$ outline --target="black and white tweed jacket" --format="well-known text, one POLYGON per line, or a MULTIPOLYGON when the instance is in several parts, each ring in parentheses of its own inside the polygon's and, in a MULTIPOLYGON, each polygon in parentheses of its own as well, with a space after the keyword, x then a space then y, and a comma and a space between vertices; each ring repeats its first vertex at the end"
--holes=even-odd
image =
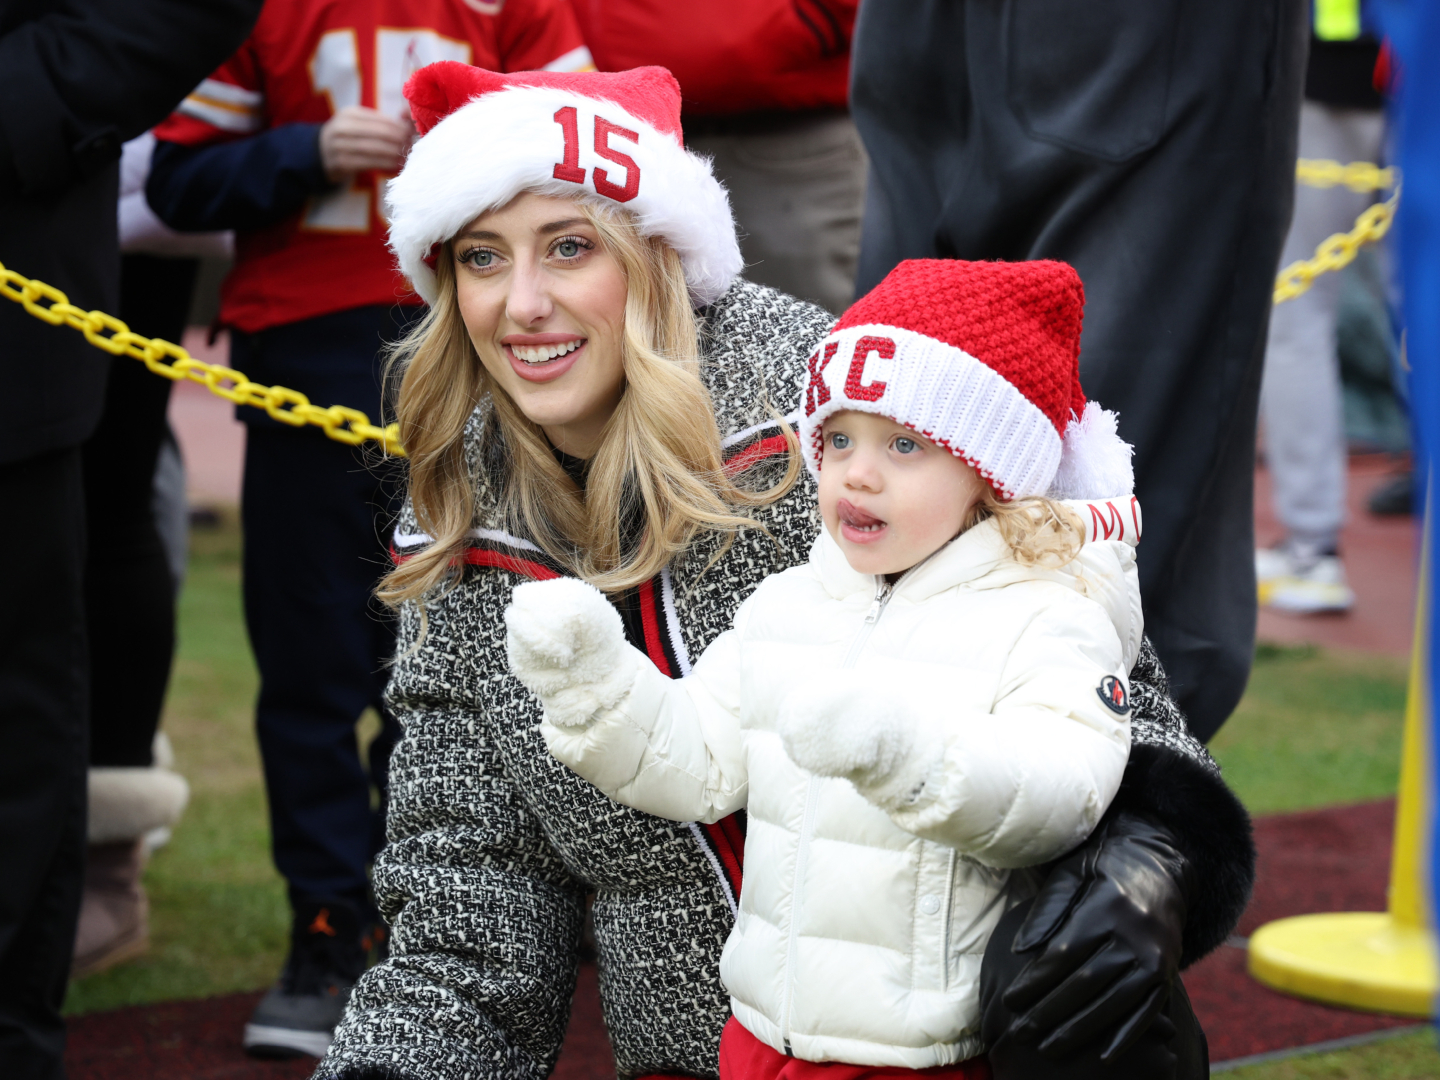
MULTIPOLYGON (((388 698, 405 731, 391 761, 387 846, 375 863, 374 890, 392 930, 392 956, 361 978, 317 1077, 356 1080, 375 1077, 480 1080, 545 1077, 555 1062, 568 1020, 587 893, 594 893, 593 914, 605 1018, 621 1078, 659 1072, 716 1077, 718 1040, 730 1008, 717 974, 720 951, 732 924, 743 873, 744 815, 709 826, 674 823, 616 804, 549 756, 538 732, 539 706, 507 671, 502 614, 517 582, 556 573, 537 548, 482 511, 461 584, 428 606, 428 634, 418 650, 419 613, 406 607, 388 698)), ((1132 676, 1134 754, 1118 804, 1160 815, 1185 837, 1185 847, 1214 880, 1193 908, 1187 953, 1195 957, 1222 941, 1243 906, 1250 875, 1248 822, 1167 694, 1164 675, 1148 643, 1132 676)), ((784 447, 766 406, 789 409, 808 355, 833 322, 827 312, 742 280, 703 315, 704 371, 732 463, 765 484, 779 475, 784 447)), ((803 561, 819 524, 813 484, 805 475, 790 494, 756 514, 768 531, 746 530, 707 572, 720 540, 707 536, 627 603, 627 632, 661 669, 678 676, 731 622, 735 610, 765 576, 803 561)), ((483 507, 489 490, 478 422, 472 443, 483 507)), ((402 519, 396 546, 418 542, 412 519, 402 519)))

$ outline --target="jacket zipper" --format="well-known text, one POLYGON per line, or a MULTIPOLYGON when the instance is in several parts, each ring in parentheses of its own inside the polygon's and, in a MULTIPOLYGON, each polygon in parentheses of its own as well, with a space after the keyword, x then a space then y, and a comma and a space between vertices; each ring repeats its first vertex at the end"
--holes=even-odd
MULTIPOLYGON (((793 989, 798 947, 798 927, 801 899, 801 889, 808 860, 808 850, 819 798, 819 790, 815 777, 807 780, 806 799, 795 866, 795 877, 787 949, 784 1002, 782 1007, 781 1026, 784 1050, 786 1056, 793 1056, 790 1041, 790 1014, 793 998, 793 989)), ((896 584, 916 568, 910 568, 893 585, 882 576, 877 577, 875 597, 858 632, 847 651, 842 668, 852 668, 893 594, 896 584)))

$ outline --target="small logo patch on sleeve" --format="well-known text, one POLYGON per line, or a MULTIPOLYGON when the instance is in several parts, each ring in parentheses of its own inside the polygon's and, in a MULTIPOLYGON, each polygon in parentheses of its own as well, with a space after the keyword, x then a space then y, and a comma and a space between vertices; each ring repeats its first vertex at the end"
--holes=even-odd
POLYGON ((1096 691, 1101 701, 1112 711, 1118 715, 1125 715, 1129 710, 1128 696, 1123 682, 1115 676, 1109 674, 1103 678, 1096 691))

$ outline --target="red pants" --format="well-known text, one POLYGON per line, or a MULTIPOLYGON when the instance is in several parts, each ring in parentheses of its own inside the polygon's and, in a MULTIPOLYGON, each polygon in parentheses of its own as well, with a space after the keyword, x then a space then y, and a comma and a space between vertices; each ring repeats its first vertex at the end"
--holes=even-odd
POLYGON ((732 1016, 723 1030, 719 1056, 720 1080, 899 1080, 923 1077, 939 1080, 993 1080, 988 1059, 982 1056, 952 1065, 916 1070, 901 1067, 853 1065, 841 1062, 808 1062, 781 1054, 759 1040, 732 1016))

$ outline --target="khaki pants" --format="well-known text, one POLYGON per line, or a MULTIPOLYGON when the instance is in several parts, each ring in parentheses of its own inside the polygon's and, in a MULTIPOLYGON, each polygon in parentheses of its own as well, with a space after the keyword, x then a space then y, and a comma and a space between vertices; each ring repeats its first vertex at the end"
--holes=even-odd
POLYGON ((685 119, 689 148, 713 158, 715 172, 728 191, 739 227, 747 278, 820 305, 838 314, 853 301, 867 163, 855 126, 846 113, 829 111, 755 116, 685 119))

